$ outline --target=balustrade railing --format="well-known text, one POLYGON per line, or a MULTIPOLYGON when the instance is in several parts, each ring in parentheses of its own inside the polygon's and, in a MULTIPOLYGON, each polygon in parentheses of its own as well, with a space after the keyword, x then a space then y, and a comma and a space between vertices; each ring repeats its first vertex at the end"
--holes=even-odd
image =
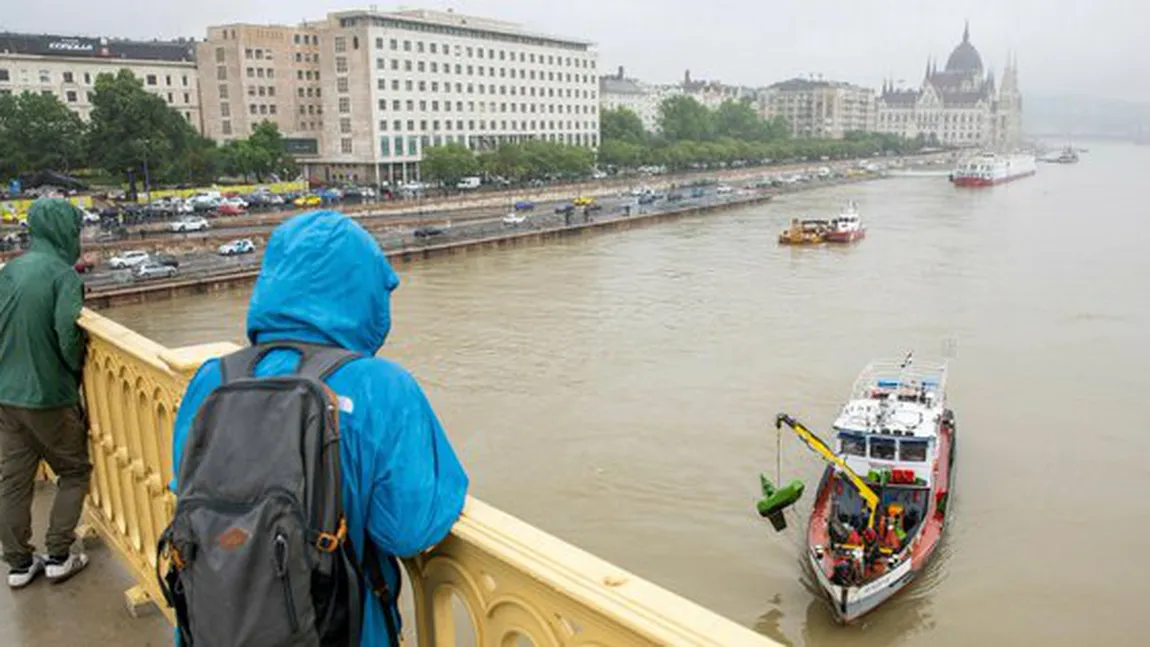
MULTIPOLYGON (((764 637, 547 534, 472 497, 449 537, 429 552, 405 563, 412 590, 417 641, 421 647, 465 645, 469 634, 477 646, 508 647, 528 641, 535 646, 646 645, 751 646, 775 644, 764 637), (457 627, 457 619, 471 625, 457 627)), ((174 497, 166 486, 172 477, 171 440, 173 420, 185 385, 202 362, 237 348, 225 342, 170 350, 100 315, 85 310, 80 322, 90 337, 84 384, 94 468, 87 520, 118 553, 138 583, 126 596, 132 610, 162 598, 155 580, 156 541, 174 510, 174 497)))

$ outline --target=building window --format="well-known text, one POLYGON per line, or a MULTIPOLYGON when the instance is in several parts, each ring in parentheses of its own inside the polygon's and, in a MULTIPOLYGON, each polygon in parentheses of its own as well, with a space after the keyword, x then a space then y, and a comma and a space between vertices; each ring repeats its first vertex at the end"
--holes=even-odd
POLYGON ((346 134, 351 134, 351 119, 346 117, 340 119, 340 132, 346 134))
POLYGON ((267 105, 261 104, 259 107, 260 114, 267 114, 267 105))
POLYGON ((340 97, 338 104, 338 109, 340 113, 350 113, 350 99, 347 97, 340 97))
POLYGON ((269 112, 272 116, 273 115, 277 114, 277 105, 272 103, 269 107, 269 112))
POLYGON ((257 114, 258 110, 258 109, 256 104, 250 104, 249 106, 249 110, 250 114, 257 114))
POLYGON ((408 131, 414 131, 415 129, 415 121, 413 120, 408 120, 406 125, 408 131))
POLYGON ((225 63, 225 49, 221 47, 220 48, 216 48, 215 53, 215 59, 217 63, 225 63))
POLYGON ((301 38, 299 34, 295 34, 293 38, 293 40, 294 44, 299 45, 301 42, 301 38))
POLYGON ((77 93, 74 91, 66 91, 66 98, 68 102, 73 103, 77 101, 77 93))
POLYGON ((254 68, 250 67, 246 68, 246 73, 248 78, 254 78, 255 74, 255 72, 254 68))
POLYGON ((409 79, 410 80, 406 80, 404 85, 406 90, 408 91, 412 91, 413 89, 413 81, 409 79))
POLYGON ((166 83, 166 86, 171 86, 172 84, 171 77, 170 75, 166 75, 165 79, 166 83))
POLYGON ((224 135, 231 135, 232 131, 231 122, 226 120, 221 122, 221 133, 224 135))
POLYGON ((346 77, 337 77, 337 92, 343 93, 347 93, 349 90, 349 79, 346 77))
POLYGON ((392 105, 393 110, 397 111, 401 110, 401 104, 400 100, 393 100, 392 105))
POLYGON ((348 72, 348 61, 346 57, 336 57, 336 73, 344 73, 348 72))
POLYGON ((68 71, 63 73, 63 83, 74 83, 74 77, 72 72, 68 71))
POLYGON ((341 138, 341 153, 346 154, 351 154, 353 151, 353 140, 350 138, 341 138))
POLYGON ((220 117, 230 117, 230 104, 225 102, 220 102, 220 117))
POLYGON ((168 104, 172 104, 174 102, 173 95, 172 93, 167 93, 167 100, 168 104))
POLYGON ((412 61, 408 60, 404 60, 404 70, 409 72, 412 71, 412 61))
POLYGON ((406 53, 411 51, 411 41, 406 41, 406 39, 403 43, 403 49, 406 53))
POLYGON ((406 107, 407 111, 411 112, 414 111, 414 100, 407 100, 406 103, 406 107))
POLYGON ((420 72, 424 72, 425 70, 425 64, 422 60, 417 63, 417 71, 420 72))
POLYGON ((245 49, 245 58, 248 59, 252 59, 253 57, 253 50, 251 49, 245 49))
POLYGON ((409 156, 414 156, 418 154, 417 145, 417 140, 414 136, 408 139, 408 146, 407 150, 409 156))
POLYGON ((395 39, 390 39, 389 46, 391 50, 398 50, 398 41, 395 39))
POLYGON ((346 52, 346 38, 341 36, 335 38, 333 42, 334 46, 334 51, 337 53, 341 53, 346 52))
POLYGON ((391 89, 394 91, 399 91, 400 89, 400 81, 397 79, 393 79, 391 83, 391 89))
MULTIPOLYGON (((267 94, 270 98, 275 96, 275 87, 273 86, 268 86, 267 90, 267 94)), ((189 95, 185 94, 185 98, 189 95)), ((185 99, 186 103, 187 99, 185 99)))

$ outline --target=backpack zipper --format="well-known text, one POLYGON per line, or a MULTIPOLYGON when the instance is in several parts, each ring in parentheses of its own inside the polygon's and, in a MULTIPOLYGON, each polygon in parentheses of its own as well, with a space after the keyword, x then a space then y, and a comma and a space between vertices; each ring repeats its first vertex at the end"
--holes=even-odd
POLYGON ((276 569, 276 573, 282 583, 289 621, 293 635, 299 632, 300 628, 296 605, 287 566, 288 550, 288 542, 286 536, 281 530, 277 530, 274 540, 274 549, 276 569))

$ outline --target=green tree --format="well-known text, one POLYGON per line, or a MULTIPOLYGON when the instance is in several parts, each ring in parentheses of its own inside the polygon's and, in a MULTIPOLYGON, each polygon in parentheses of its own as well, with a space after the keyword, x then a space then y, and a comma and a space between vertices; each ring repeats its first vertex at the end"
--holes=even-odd
POLYGON ((715 128, 713 113, 706 107, 692 97, 686 96, 676 96, 666 99, 660 106, 660 114, 659 121, 662 134, 665 138, 671 141, 704 141, 714 138, 715 128))
POLYGON ((136 195, 136 181, 146 173, 161 177, 167 174, 166 169, 179 165, 179 157, 189 151, 194 141, 195 132, 180 114, 166 105, 161 98, 145 90, 141 81, 130 70, 122 69, 116 75, 100 74, 95 83, 88 142, 89 151, 92 162, 109 172, 122 174, 128 179, 130 196, 136 195))
POLYGON ((728 100, 723 102, 715 112, 714 116, 715 130, 720 137, 728 137, 748 141, 755 141, 767 139, 768 133, 766 125, 748 102, 743 100, 739 101, 728 100))
POLYGON ((615 141, 626 142, 632 144, 641 144, 646 141, 647 135, 640 118, 637 114, 626 108, 620 108, 604 110, 600 115, 600 138, 602 142, 615 141))
POLYGON ((604 139, 598 149, 598 159, 602 165, 624 168, 633 168, 642 164, 645 150, 645 146, 616 139, 604 139))
POLYGON ((85 126, 81 119, 54 95, 26 92, 17 96, 7 95, 0 96, 0 170, 12 175, 43 170, 67 171, 83 165, 85 161, 85 126))
POLYGON ((424 177, 441 182, 445 188, 452 188, 464 177, 476 174, 480 167, 477 159, 471 150, 462 144, 454 143, 450 143, 440 146, 430 147, 424 151, 424 158, 420 168, 424 177))

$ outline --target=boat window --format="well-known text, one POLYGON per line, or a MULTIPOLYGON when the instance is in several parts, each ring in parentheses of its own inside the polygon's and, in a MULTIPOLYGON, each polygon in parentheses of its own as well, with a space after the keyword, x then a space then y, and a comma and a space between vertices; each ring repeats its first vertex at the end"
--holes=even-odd
POLYGON ((904 461, 923 462, 927 460, 927 449, 928 445, 927 441, 909 440, 900 440, 900 460, 904 461))
POLYGON ((894 439, 880 438, 872 437, 870 441, 870 457, 875 459, 884 460, 895 460, 896 450, 896 443, 894 439))
POLYGON ((866 456, 866 437, 860 434, 844 432, 839 434, 842 450, 842 454, 850 456, 866 456))

